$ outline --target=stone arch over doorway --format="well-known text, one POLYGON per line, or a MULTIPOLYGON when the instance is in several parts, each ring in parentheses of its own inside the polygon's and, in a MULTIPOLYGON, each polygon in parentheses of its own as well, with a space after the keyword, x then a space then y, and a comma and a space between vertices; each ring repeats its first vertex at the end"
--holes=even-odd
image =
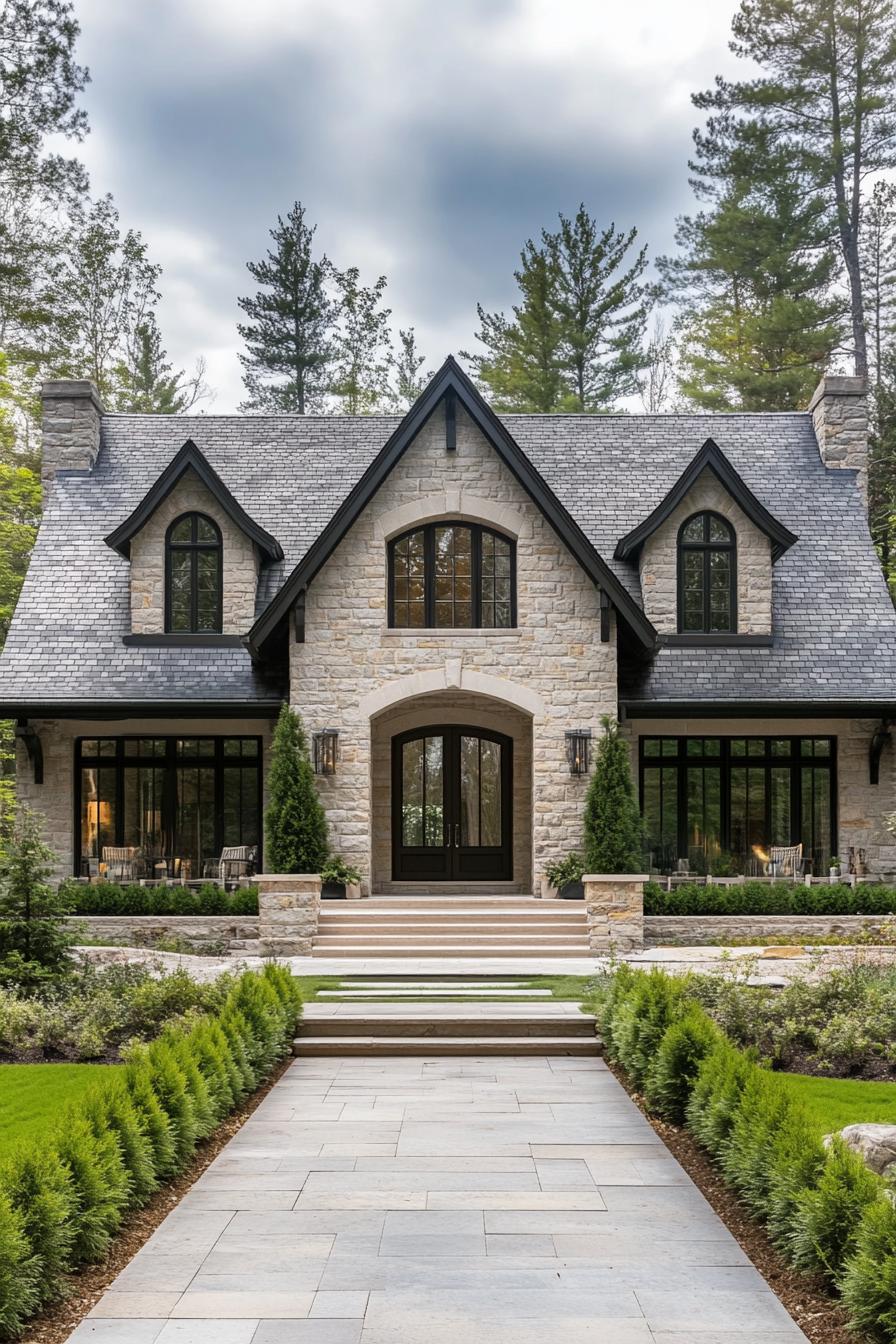
MULTIPOLYGON (((446 687, 443 679, 440 687, 393 701, 371 717, 371 826, 372 892, 386 895, 412 889, 407 884, 394 882, 392 843, 392 741, 401 734, 435 725, 462 725, 476 727, 511 739, 513 746, 511 815, 512 819, 513 856, 511 881, 501 886, 502 891, 531 892, 533 880, 533 818, 532 795, 533 773, 533 715, 509 701, 459 687, 446 687)), ((415 883, 414 892, 451 895, 453 885, 438 882, 430 885, 415 883)), ((488 677, 489 682, 505 685, 499 678, 488 677)))

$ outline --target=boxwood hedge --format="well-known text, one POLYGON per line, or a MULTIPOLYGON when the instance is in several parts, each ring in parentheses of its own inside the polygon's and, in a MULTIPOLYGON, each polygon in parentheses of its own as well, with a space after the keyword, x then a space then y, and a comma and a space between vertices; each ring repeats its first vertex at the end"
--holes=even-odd
POLYGON ((72 915, 166 916, 175 915, 258 915, 258 889, 253 886, 228 891, 211 881, 197 888, 178 886, 101 883, 90 884, 69 880, 60 885, 72 915))
POLYGON ((132 1047, 126 1069, 111 1074, 64 1113, 52 1137, 14 1149, 0 1168, 0 1339, 11 1339, 20 1333, 28 1317, 63 1294, 66 1274, 103 1258, 125 1213, 145 1203, 160 1184, 187 1166, 197 1143, 266 1078, 290 1049, 302 1003, 298 986, 285 969, 268 964, 261 973, 247 972, 234 980, 219 1011, 166 1027, 155 1040, 132 1047))
POLYGON ((668 892, 660 883, 645 883, 644 908, 646 915, 688 916, 693 915, 855 915, 878 916, 896 914, 896 888, 874 883, 864 883, 854 886, 842 883, 807 886, 792 882, 747 882, 729 885, 681 883, 668 892))

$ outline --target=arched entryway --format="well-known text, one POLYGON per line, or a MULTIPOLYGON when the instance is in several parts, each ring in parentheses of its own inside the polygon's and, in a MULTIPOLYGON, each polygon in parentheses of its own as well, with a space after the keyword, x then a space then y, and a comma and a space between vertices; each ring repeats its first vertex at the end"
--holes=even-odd
POLYGON ((422 893, 451 895, 477 890, 524 893, 532 892, 532 830, 533 744, 531 716, 522 709, 487 696, 454 689, 413 696, 378 713, 371 720, 371 890, 378 894, 422 893))
POLYGON ((473 724, 430 724, 392 737, 392 880, 396 882, 506 882, 512 880, 513 742, 510 736, 473 724))

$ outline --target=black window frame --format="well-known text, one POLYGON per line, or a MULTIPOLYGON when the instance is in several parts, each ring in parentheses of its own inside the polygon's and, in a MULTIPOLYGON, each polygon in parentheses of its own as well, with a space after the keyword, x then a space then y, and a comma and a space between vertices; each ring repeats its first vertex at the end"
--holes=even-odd
POLYGON ((737 591, 737 538, 735 529, 728 519, 714 510, 702 509, 692 514, 682 522, 677 535, 676 555, 677 575, 677 625, 679 634, 709 635, 736 634, 738 629, 737 591), (711 559, 713 552, 729 552, 729 607, 730 617, 728 630, 713 629, 711 622, 711 559), (689 552, 698 552, 703 554, 703 615, 702 628, 698 630, 688 629, 685 624, 685 574, 684 555, 689 552), (697 519, 704 519, 704 539, 698 542, 684 540, 685 531, 697 519), (709 540, 710 526, 713 520, 719 522, 726 530, 729 540, 724 542, 709 540))
POLYGON ((166 530, 165 541, 165 574, 164 625, 166 634, 221 634, 223 625, 223 541, 220 527, 213 518, 199 510, 188 510, 174 519, 166 530), (187 630, 173 630, 172 620, 171 559, 174 551, 189 553, 191 557, 190 576, 190 624, 187 630), (216 578, 217 596, 213 629, 200 629, 198 622, 198 555, 204 552, 215 552, 217 556, 216 578), (173 531, 188 519, 191 524, 191 539, 187 542, 172 541, 173 531), (198 536, 198 525, 200 520, 210 524, 215 534, 216 541, 199 541, 198 536))
POLYGON ((738 768, 761 769, 765 772, 764 824, 767 837, 771 835, 772 792, 770 770, 786 768, 790 771, 790 845, 804 844, 804 858, 811 858, 811 847, 802 834, 802 788, 804 768, 826 768, 830 776, 830 854, 838 854, 838 777, 837 738, 826 733, 786 733, 762 735, 736 734, 721 735, 708 731, 685 735, 643 733, 639 738, 639 802, 642 818, 644 814, 645 771, 652 768, 669 768, 677 770, 677 859, 688 859, 688 811, 687 772, 689 768, 718 768, 720 795, 720 848, 723 853, 731 854, 732 815, 731 810, 731 771, 738 768), (687 745, 701 740, 720 743, 718 753, 689 751, 687 745), (830 745, 827 756, 806 751, 803 744, 822 740, 830 745), (787 754, 773 752, 772 743, 787 740, 790 745, 787 754), (747 746, 744 754, 731 752, 732 743, 744 741, 747 746), (660 742, 660 752, 647 754, 647 742, 660 742), (749 744, 764 743, 763 752, 751 751, 749 744), (675 743, 675 750, 666 752, 664 743, 675 743))
POLYGON ((158 767, 164 771, 162 794, 162 828, 164 857, 175 857, 175 837, 177 813, 177 769, 202 767, 214 770, 215 853, 220 855, 224 840, 224 770, 229 769, 255 770, 257 780, 256 813, 258 820, 256 871, 262 872, 264 830, 263 817, 263 740, 260 735, 239 733, 217 735, 195 731, 188 734, 131 733, 119 736, 98 732, 77 737, 74 742, 74 782, 73 871, 75 876, 82 875, 81 829, 82 773, 84 769, 110 769, 115 771, 115 846, 124 845, 125 809, 125 772, 132 768, 158 767), (126 742, 164 741, 164 752, 159 755, 127 754, 126 742), (211 753, 178 754, 177 742, 210 741, 214 744, 211 753), (229 755, 224 752, 224 741, 255 742, 255 755, 229 755), (85 754, 83 744, 92 741, 115 742, 115 754, 85 754))
POLYGON ((450 517, 414 526, 391 538, 388 543, 387 583, 388 587, 388 628, 413 632, 423 630, 475 629, 489 631, 517 628, 517 564, 516 539, 497 528, 471 522, 467 519, 450 517), (471 532, 471 626, 435 626, 435 529, 445 527, 465 528, 471 532), (424 534, 424 625, 420 627, 395 625, 395 549, 397 544, 418 533, 424 534), (485 626, 481 625, 482 609, 482 539, 484 535, 491 535, 508 545, 510 553, 510 622, 504 626, 485 626))

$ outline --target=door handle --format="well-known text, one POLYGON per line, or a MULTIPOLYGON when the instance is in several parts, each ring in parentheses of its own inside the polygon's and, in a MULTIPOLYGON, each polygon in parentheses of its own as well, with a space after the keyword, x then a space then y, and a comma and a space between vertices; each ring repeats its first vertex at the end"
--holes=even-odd
POLYGON ((454 828, 454 847, 459 849, 460 827, 460 823, 455 823, 454 828))
POLYGON ((452 827, 450 823, 448 823, 443 826, 444 831, 447 836, 445 843, 445 848, 450 848, 452 841, 452 827))

